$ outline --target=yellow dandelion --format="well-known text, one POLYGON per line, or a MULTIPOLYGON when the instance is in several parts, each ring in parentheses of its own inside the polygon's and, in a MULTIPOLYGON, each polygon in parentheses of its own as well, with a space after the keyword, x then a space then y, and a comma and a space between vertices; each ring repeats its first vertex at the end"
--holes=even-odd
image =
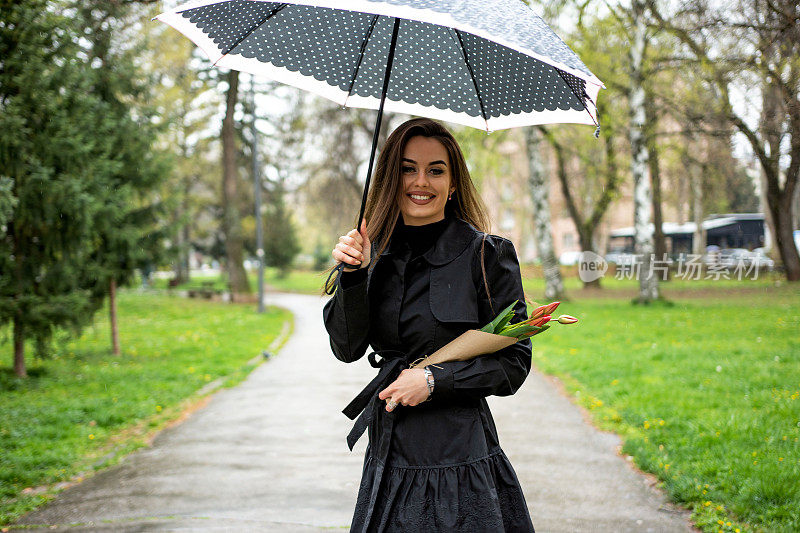
POLYGON ((163 411, 162 410, 162 406, 158 405, 156 407, 156 411, 159 412, 163 411))
POLYGON ((705 501, 703 505, 706 507, 709 507, 711 504, 711 502, 709 501, 705 501))
POLYGON ((649 429, 650 425, 649 421, 645 420, 643 426, 644 424, 644 429, 649 429))
POLYGON ((665 425, 665 421, 664 420, 660 420, 659 423, 660 426, 664 426, 665 425))
POLYGON ((88 438, 91 440, 93 440, 95 437, 95 435, 93 434, 89 434, 88 438))
POLYGON ((721 520, 719 520, 716 522, 720 525, 724 525, 724 521, 720 519, 721 520))

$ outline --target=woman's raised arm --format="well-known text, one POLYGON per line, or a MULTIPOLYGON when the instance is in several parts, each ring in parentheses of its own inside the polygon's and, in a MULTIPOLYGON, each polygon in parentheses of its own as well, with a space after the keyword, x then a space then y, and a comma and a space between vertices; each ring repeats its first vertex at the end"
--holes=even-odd
POLYGON ((361 265, 355 270, 344 269, 340 274, 334 295, 325 305, 323 311, 324 324, 329 335, 331 348, 337 359, 346 362, 352 362, 362 358, 368 345, 367 338, 369 327, 369 303, 367 293, 367 269, 370 259, 370 242, 366 234, 366 224, 362 223, 361 233, 353 230, 340 238, 332 253, 335 259, 354 266, 361 265))

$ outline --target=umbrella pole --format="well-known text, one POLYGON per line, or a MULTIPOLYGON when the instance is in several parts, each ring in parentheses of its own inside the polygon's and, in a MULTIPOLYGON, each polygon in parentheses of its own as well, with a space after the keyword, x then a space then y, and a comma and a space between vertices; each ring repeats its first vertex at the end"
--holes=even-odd
MULTIPOLYGON (((373 137, 366 179, 364 187, 359 215, 356 227, 359 231, 364 214, 372 172, 375 155, 382 121, 384 105, 388 88, 399 30, 400 19, 395 17, 394 22, 392 37, 389 50, 380 101, 373 137)), ((340 262, 329 275, 325 285, 325 292, 330 295, 334 292, 336 281, 343 270, 345 263, 340 262)))

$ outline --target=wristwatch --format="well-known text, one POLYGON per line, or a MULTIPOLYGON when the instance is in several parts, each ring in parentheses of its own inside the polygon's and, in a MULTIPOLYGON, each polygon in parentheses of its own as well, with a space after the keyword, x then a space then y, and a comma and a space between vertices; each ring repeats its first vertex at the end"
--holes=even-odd
POLYGON ((434 379, 433 375, 431 371, 428 367, 424 367, 424 371, 429 392, 429 397, 424 401, 428 401, 432 398, 432 394, 434 389, 434 379))

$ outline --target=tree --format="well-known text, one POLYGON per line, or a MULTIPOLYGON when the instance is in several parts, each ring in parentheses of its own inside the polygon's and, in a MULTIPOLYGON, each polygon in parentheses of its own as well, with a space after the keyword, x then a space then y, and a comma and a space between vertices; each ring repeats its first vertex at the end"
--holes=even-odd
POLYGON ((173 262, 174 283, 184 283, 190 281, 189 256, 191 249, 202 249, 208 243, 209 227, 216 231, 219 217, 213 212, 220 202, 218 192, 221 167, 218 154, 219 135, 208 126, 214 123, 222 102, 218 92, 212 90, 212 81, 209 76, 218 74, 210 69, 195 45, 181 34, 165 24, 145 24, 142 31, 147 44, 143 60, 148 74, 159 88, 152 99, 162 130, 156 141, 159 149, 172 154, 172 171, 163 182, 159 194, 171 200, 171 211, 169 215, 169 226, 173 228, 168 248, 173 262))
POLYGON ((95 245, 88 264, 83 266, 88 275, 84 283, 91 291, 96 310, 100 308, 108 295, 113 354, 120 354, 116 306, 116 289, 130 282, 136 270, 149 262, 158 262, 163 250, 162 241, 170 230, 160 225, 167 205, 152 194, 168 171, 167 161, 153 146, 161 128, 155 125, 155 109, 150 105, 152 84, 135 63, 143 47, 138 33, 133 30, 133 22, 143 15, 141 6, 92 0, 75 3, 76 19, 82 29, 82 50, 91 69, 92 91, 96 95, 105 121, 113 124, 106 140, 112 146, 107 156, 109 165, 98 179, 104 183, 97 200, 100 210, 95 221, 95 245))
POLYGON ((13 327, 14 371, 18 377, 27 376, 24 355, 24 341, 35 340, 38 355, 45 355, 55 327, 68 327, 77 332, 90 321, 95 304, 91 290, 84 286, 86 275, 83 266, 91 261, 97 216, 101 214, 104 181, 95 179, 116 166, 111 160, 114 123, 104 116, 101 103, 92 88, 93 75, 84 61, 78 58, 73 18, 52 11, 45 0, 33 0, 25 3, 2 2, 0 29, 0 176, 13 179, 11 190, 13 210, 8 218, 0 247, 0 324, 11 322, 13 327))
POLYGON ((563 299, 565 293, 559 265, 554 252, 551 222, 551 214, 549 200, 549 178, 542 161, 541 133, 537 128, 529 127, 524 129, 529 165, 529 183, 531 198, 533 206, 534 229, 538 250, 538 255, 541 261, 545 283, 545 298, 549 300, 558 300, 563 299))
POLYGON ((249 294, 251 291, 243 263, 243 234, 241 224, 241 216, 238 203, 239 177, 237 157, 239 150, 237 146, 234 116, 238 99, 239 87, 239 71, 231 70, 227 73, 226 108, 225 117, 222 124, 223 164, 222 194, 223 228, 227 261, 226 265, 231 293, 235 295, 240 293, 249 294))
POLYGON ((637 299, 638 303, 649 303, 659 297, 658 281, 651 262, 654 253, 653 242, 653 231, 650 227, 651 221, 652 202, 649 166, 649 154, 645 135, 647 102, 644 84, 644 63, 647 44, 646 23, 644 17, 645 5, 643 0, 632 0, 630 14, 633 29, 630 53, 630 119, 629 134, 631 149, 631 170, 634 182, 634 220, 636 251, 642 258, 639 274, 639 295, 637 299))
POLYGON ((667 30, 678 39, 688 54, 697 62, 708 88, 714 96, 717 112, 732 124, 746 139, 760 165, 765 183, 764 192, 769 218, 774 227, 775 241, 789 281, 800 281, 800 256, 793 240, 794 197, 800 180, 800 65, 797 59, 800 55, 800 5, 793 0, 740 0, 735 7, 727 5, 718 8, 695 2, 678 4, 673 13, 665 16, 656 0, 647 0, 656 25, 667 30), (732 88, 744 85, 758 90, 761 116, 756 125, 734 105, 731 95, 732 88))

